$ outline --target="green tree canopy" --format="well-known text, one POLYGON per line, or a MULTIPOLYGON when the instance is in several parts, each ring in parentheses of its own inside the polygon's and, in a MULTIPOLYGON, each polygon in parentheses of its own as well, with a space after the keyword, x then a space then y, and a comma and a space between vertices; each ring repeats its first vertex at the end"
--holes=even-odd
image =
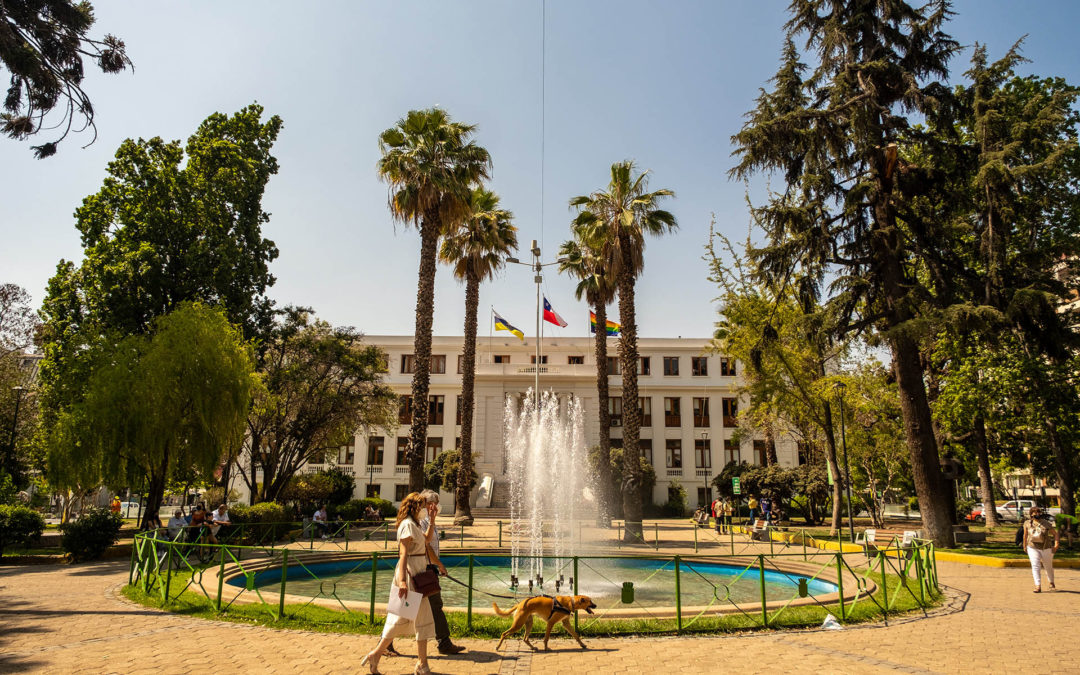
POLYGON ((230 449, 240 445, 253 390, 257 388, 252 351, 221 310, 195 303, 184 305, 157 320, 151 335, 134 335, 118 340, 111 348, 98 350, 83 400, 63 411, 56 423, 45 429, 49 453, 50 482, 63 488, 84 488, 102 483, 123 484, 140 483, 145 476, 149 496, 147 514, 156 514, 169 479, 193 468, 206 476, 212 475, 230 449))

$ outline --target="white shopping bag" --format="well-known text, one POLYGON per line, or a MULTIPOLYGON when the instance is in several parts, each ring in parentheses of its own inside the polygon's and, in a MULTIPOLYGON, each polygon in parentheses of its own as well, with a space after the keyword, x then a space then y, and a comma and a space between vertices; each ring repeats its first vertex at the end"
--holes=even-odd
POLYGON ((842 630, 843 627, 836 619, 832 614, 828 614, 823 622, 821 628, 829 630, 842 630))
POLYGON ((392 585, 387 610, 391 613, 410 621, 414 621, 418 614, 423 597, 421 593, 411 590, 409 590, 404 598, 399 595, 400 588, 392 585))

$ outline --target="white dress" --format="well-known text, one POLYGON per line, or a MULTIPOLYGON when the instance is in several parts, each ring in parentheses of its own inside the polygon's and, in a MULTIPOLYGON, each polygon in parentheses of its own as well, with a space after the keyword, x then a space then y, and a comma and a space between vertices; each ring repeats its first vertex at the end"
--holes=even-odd
MULTIPOLYGON (((417 640, 435 640, 435 628, 429 600, 424 597, 415 621, 408 620, 392 613, 388 613, 382 637, 397 637, 414 634, 417 640)), ((406 518, 398 527, 397 532, 398 542, 406 538, 411 538, 406 557, 409 574, 407 582, 409 590, 415 590, 412 576, 427 570, 426 542, 424 534, 419 525, 410 518, 406 518)), ((391 592, 396 592, 397 585, 393 585, 391 592)), ((400 576, 400 570, 396 570, 395 577, 400 576)))

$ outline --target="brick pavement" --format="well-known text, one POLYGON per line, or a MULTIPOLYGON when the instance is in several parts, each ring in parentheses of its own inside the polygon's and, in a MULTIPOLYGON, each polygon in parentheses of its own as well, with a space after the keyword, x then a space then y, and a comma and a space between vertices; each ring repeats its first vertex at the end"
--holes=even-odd
MULTIPOLYGON (((939 575, 948 588, 949 603, 926 618, 918 616, 835 631, 775 631, 727 636, 647 638, 589 638, 587 652, 563 636, 552 639, 552 652, 529 652, 515 639, 505 652, 494 653, 494 640, 460 640, 470 650, 458 657, 431 660, 437 673, 669 673, 761 672, 870 673, 886 672, 999 673, 1011 672, 1072 673, 1080 671, 1080 646, 1075 637, 1080 618, 1080 570, 1058 570, 1059 593, 1032 594, 1027 569, 998 569, 939 563, 939 575)), ((117 590, 127 579, 127 562, 112 561, 86 565, 55 565, 0 568, 0 672, 167 674, 211 671, 229 673, 316 673, 359 672, 359 658, 374 644, 375 637, 290 631, 181 617, 134 605, 117 596, 117 590)), ((384 674, 412 672, 413 659, 384 659, 381 665, 384 674)), ((408 652, 414 646, 402 639, 397 646, 408 652)))

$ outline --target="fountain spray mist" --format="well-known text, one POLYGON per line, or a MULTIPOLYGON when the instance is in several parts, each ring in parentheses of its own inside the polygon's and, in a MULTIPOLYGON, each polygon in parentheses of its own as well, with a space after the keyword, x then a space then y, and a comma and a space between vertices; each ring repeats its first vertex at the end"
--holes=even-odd
POLYGON ((521 401, 512 396, 507 396, 505 410, 507 465, 510 482, 511 540, 512 573, 523 580, 557 579, 566 561, 555 562, 551 575, 545 575, 544 556, 573 556, 578 552, 574 534, 575 523, 596 507, 588 501, 586 487, 590 485, 583 428, 584 413, 581 400, 574 396, 559 396, 551 391, 542 393, 539 406, 535 405, 531 388, 521 401), (545 535, 544 523, 550 525, 545 535))

